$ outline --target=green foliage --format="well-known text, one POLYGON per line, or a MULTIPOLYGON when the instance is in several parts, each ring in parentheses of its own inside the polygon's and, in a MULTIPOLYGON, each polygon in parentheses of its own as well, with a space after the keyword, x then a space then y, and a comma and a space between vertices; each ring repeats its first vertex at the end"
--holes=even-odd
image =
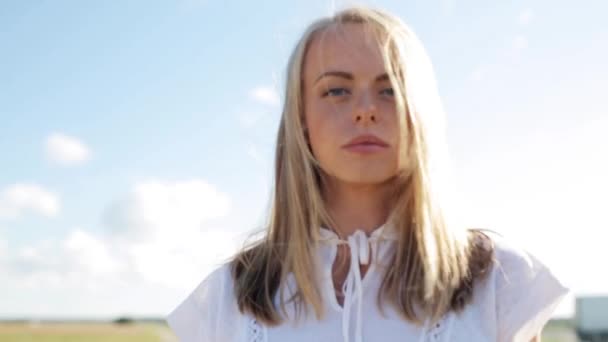
POLYGON ((134 322, 135 321, 131 318, 125 317, 121 317, 114 320, 113 323, 118 324, 133 324, 134 322))

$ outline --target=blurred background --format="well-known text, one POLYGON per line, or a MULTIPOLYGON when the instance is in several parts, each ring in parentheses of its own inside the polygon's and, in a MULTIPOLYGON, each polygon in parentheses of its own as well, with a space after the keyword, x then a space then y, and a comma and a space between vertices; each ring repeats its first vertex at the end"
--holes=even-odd
POLYGON ((265 0, 81 1, 0 1, 0 321, 0 341, 90 341, 95 334, 98 341, 169 341, 173 339, 162 320, 215 266, 236 251, 249 234, 263 223, 271 190, 274 142, 281 106, 286 59, 308 22, 351 4, 365 4, 387 9, 407 22, 423 41, 433 61, 448 118, 454 184, 462 195, 458 209, 471 225, 494 229, 544 262, 572 292, 560 305, 543 341, 575 341, 574 332, 585 319, 577 318, 577 298, 591 299, 589 318, 600 324, 608 315, 608 303, 600 300, 608 294, 607 251, 608 133, 608 26, 605 21, 608 2, 599 0, 573 2, 541 0, 487 1, 476 0, 292 1, 265 0))

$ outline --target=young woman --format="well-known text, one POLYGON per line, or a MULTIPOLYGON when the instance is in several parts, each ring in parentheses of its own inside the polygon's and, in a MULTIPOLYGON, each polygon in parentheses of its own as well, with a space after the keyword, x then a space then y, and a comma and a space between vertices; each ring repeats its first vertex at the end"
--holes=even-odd
POLYGON ((479 230, 463 229, 451 215, 446 188, 443 114, 430 61, 414 33, 395 16, 375 9, 352 8, 315 22, 306 31, 289 59, 285 101, 277 137, 274 193, 268 226, 263 238, 238 253, 234 258, 210 274, 192 293, 169 314, 167 322, 182 342, 341 341, 538 341, 542 328, 567 290, 535 257, 479 230))

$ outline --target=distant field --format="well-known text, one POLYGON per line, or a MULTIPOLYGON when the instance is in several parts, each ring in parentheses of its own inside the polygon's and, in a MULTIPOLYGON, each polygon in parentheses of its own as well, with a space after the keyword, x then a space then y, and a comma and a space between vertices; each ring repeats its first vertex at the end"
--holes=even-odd
POLYGON ((121 325, 106 323, 44 323, 40 324, 16 323, 2 323, 0 326, 0 342, 81 342, 85 341, 90 342, 175 342, 176 340, 172 334, 166 326, 161 324, 143 323, 121 325))
POLYGON ((572 323, 570 320, 557 320, 551 322, 547 325, 543 331, 542 342, 577 342, 578 340, 574 331, 572 323))
MULTIPOLYGON (((178 342, 166 325, 158 323, 141 323, 122 325, 106 323, 48 323, 38 324, 16 323, 0 323, 0 342, 122 342, 178 342)), ((578 342, 568 321, 549 323, 543 331, 542 342, 578 342)))

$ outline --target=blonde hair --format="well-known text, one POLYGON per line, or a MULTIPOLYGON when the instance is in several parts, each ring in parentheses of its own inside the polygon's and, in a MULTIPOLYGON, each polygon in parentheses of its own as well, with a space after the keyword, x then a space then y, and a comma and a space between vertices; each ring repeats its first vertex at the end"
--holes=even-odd
POLYGON ((399 233, 396 251, 386 268, 377 304, 388 301, 407 320, 420 324, 429 317, 433 323, 449 310, 461 310, 471 299, 474 280, 484 275, 490 264, 492 251, 484 242, 488 236, 478 231, 460 229, 449 218, 444 191, 446 183, 442 173, 447 165, 441 163, 447 158, 442 108, 430 60, 414 33, 397 18, 383 11, 357 6, 340 12, 329 18, 323 18, 311 24, 298 42, 288 62, 285 98, 276 144, 274 189, 268 223, 263 238, 239 252, 231 263, 237 302, 240 310, 251 314, 260 321, 270 325, 281 324, 283 317, 274 303, 275 296, 279 295, 280 308, 284 314, 286 302, 294 302, 298 312, 312 307, 317 318, 322 318, 324 313, 314 255, 320 226, 335 227, 322 198, 323 174, 307 143, 307 137, 303 125, 303 103, 302 72, 305 55, 312 39, 331 26, 349 23, 364 24, 374 35, 381 49, 388 75, 393 86, 401 128, 409 134, 402 134, 406 149, 402 152, 407 163, 396 177, 389 222, 399 233), (290 273, 296 281, 297 289, 295 297, 285 298, 281 289, 290 273))

